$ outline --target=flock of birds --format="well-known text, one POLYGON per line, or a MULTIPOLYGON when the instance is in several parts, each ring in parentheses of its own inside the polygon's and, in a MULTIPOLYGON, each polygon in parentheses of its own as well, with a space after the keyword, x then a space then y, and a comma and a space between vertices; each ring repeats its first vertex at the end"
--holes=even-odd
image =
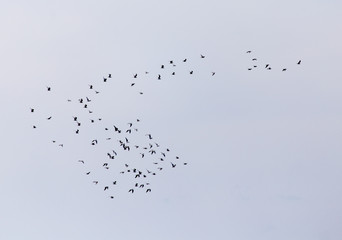
MULTIPOLYGON (((84 158, 75 160, 79 164, 85 167, 84 174, 90 178, 91 183, 97 186, 102 186, 103 191, 108 192, 108 197, 112 199, 117 195, 116 189, 124 182, 123 186, 129 186, 126 192, 132 194, 141 191, 148 193, 152 192, 151 181, 154 176, 163 172, 167 169, 174 169, 180 166, 184 166, 189 163, 182 161, 180 157, 172 151, 170 147, 163 147, 150 132, 140 132, 142 120, 138 117, 122 126, 114 122, 105 126, 99 123, 104 122, 103 117, 96 116, 95 102, 97 96, 100 92, 95 84, 89 84, 88 89, 89 93, 88 96, 78 97, 74 99, 66 99, 70 103, 75 103, 79 111, 83 111, 82 114, 76 112, 69 117, 74 127, 72 134, 82 137, 82 132, 89 130, 90 126, 97 126, 102 133, 98 132, 98 137, 89 139, 87 141, 90 148, 97 152, 98 146, 103 144, 103 148, 107 147, 106 151, 99 153, 103 155, 96 158, 95 162, 95 166, 103 171, 114 169, 114 173, 110 172, 110 177, 104 180, 100 180, 101 176, 103 172, 97 175, 95 169, 90 169, 92 165, 88 156, 84 158), (88 119, 83 118, 85 112, 88 119)), ((101 84, 105 84, 112 81, 112 74, 109 74, 101 79, 101 84)), ((136 80, 140 75, 136 73, 132 75, 132 80, 129 84, 133 89, 136 84, 136 80)), ((167 72, 160 72, 155 75, 155 80, 162 80, 167 72)), ((51 140, 52 143, 61 148, 64 148, 64 143, 51 140)), ((176 65, 174 61, 170 60, 168 64, 175 70, 176 65)), ((33 115, 40 107, 31 107, 30 111, 33 115)), ((53 121, 53 116, 48 116, 45 121, 53 121)), ((165 63, 159 66, 161 71, 166 68, 165 63)), ((45 88, 49 93, 54 90, 49 86, 45 88)), ((270 64, 266 64, 265 69, 272 70, 270 64)), ((207 75, 213 77, 216 73, 212 71, 207 75)), ((187 58, 180 61, 180 64, 188 62, 187 58)), ((38 129, 40 125, 34 124, 33 129, 38 129)), ((203 60, 207 57, 201 54, 199 58, 203 60)), ((187 73, 191 75, 195 72, 190 69, 187 73)), ((170 75, 175 76, 176 72, 172 70, 170 75)), ((252 68, 248 68, 249 71, 258 66, 254 64, 252 68)), ((256 63, 256 57, 251 60, 256 63)), ((296 64, 301 65, 301 59, 296 64)), ((139 91, 140 96, 145 92, 139 91)), ((149 72, 145 71, 143 74, 147 75, 149 72)), ((282 71, 288 70, 283 67, 282 71)), ((248 55, 252 51, 247 51, 248 55)))
MULTIPOLYGON (((253 69, 258 67, 258 65, 256 64, 258 60, 258 59, 254 57, 254 58, 251 59, 254 64, 246 69, 249 71, 252 71, 253 69)), ((264 69, 268 70, 272 70, 271 64, 270 63, 266 63, 264 67, 264 69)), ((287 71, 287 68, 281 68, 282 73, 283 72, 287 71)), ((302 61, 300 59, 297 63, 297 65, 300 65, 302 61)), ((249 50, 245 53, 250 54, 253 52, 250 50, 249 50)))

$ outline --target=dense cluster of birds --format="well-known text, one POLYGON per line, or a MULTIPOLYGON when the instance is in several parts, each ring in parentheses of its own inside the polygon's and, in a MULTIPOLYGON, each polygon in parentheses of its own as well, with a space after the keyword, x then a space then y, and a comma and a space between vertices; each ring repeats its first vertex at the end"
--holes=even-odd
MULTIPOLYGON (((98 126, 103 133, 99 134, 97 138, 88 139, 88 146, 92 149, 96 150, 100 144, 109 148, 96 159, 95 165, 105 171, 112 169, 110 180, 100 180, 102 173, 97 174, 90 163, 89 157, 74 160, 79 164, 83 166, 84 174, 89 177, 92 184, 101 187, 108 197, 112 199, 116 196, 115 191, 120 185, 120 183, 124 182, 123 186, 131 185, 125 192, 133 194, 139 191, 147 193, 152 192, 152 186, 151 181, 154 176, 165 171, 165 169, 172 169, 189 164, 183 160, 168 147, 164 147, 150 132, 142 132, 141 129, 142 120, 138 117, 121 126, 113 120, 111 124, 104 126, 99 122, 104 122, 102 117, 94 117, 97 109, 94 103, 98 94, 103 94, 96 88, 100 85, 93 83, 88 85, 88 96, 79 97, 68 99, 67 102, 76 104, 79 110, 86 113, 88 117, 84 119, 83 115, 76 112, 70 117, 69 121, 73 122, 73 134, 82 137, 82 132, 87 131, 89 126, 98 126)), ((160 71, 154 75, 147 71, 140 73, 134 73, 128 85, 133 89, 136 87, 136 80, 142 74, 150 76, 156 80, 161 81, 166 74, 177 75, 175 70, 176 64, 174 60, 170 60, 167 64, 160 64, 160 71), (167 66, 172 68, 171 72, 164 71, 167 66)), ((108 74, 100 80, 101 84, 106 84, 112 80, 112 74, 108 74)), ((247 69, 250 71, 258 67, 257 62, 257 58, 252 57, 253 66, 247 69)), ((51 140, 58 147, 63 148, 65 143, 51 140)), ((180 65, 188 62, 188 58, 184 58, 179 61, 180 65)), ((265 64, 265 70, 271 70, 272 68, 270 64, 265 64)), ((208 73, 208 77, 214 77, 216 72, 212 71, 208 73)), ((47 86, 45 91, 49 92, 53 91, 52 86, 47 86)), ((195 70, 189 69, 188 74, 193 75, 195 70)), ((30 112, 35 113, 37 108, 31 107, 30 112)), ((46 120, 51 121, 54 116, 47 116, 46 120)), ((206 55, 198 55, 201 60, 205 59, 206 55)), ((40 125, 34 124, 33 129, 38 129, 40 125)), ((138 93, 143 96, 143 91, 139 90, 138 93)), ((301 60, 298 60, 297 65, 301 65, 301 60)), ((282 68, 283 72, 287 71, 287 68, 282 68)), ((245 53, 252 54, 250 50, 245 53)))
MULTIPOLYGON (((111 173, 111 178, 104 181, 99 180, 100 176, 95 174, 94 169, 90 169, 92 165, 87 157, 80 159, 76 159, 77 163, 83 166, 84 174, 90 178, 92 183, 97 186, 101 186, 112 200, 114 197, 115 188, 117 189, 121 182, 125 181, 124 186, 131 185, 125 192, 132 194, 141 191, 148 193, 152 192, 151 181, 155 175, 162 173, 168 168, 173 169, 178 167, 187 165, 188 163, 184 161, 168 147, 163 147, 150 132, 140 132, 142 120, 138 117, 122 126, 113 121, 111 125, 106 126, 101 129, 103 133, 98 135, 98 137, 88 140, 89 147, 95 149, 100 145, 109 146, 108 150, 101 156, 99 156, 96 165, 104 170, 114 169, 114 173, 111 173)), ((87 131, 90 125, 94 125, 103 126, 99 123, 104 121, 103 117, 94 117, 96 112, 94 103, 98 94, 102 94, 98 89, 99 83, 88 84, 88 96, 84 96, 75 98, 67 98, 67 102, 77 104, 79 111, 85 112, 89 117, 85 119, 75 112, 70 118, 74 126, 73 134, 81 136, 84 131, 87 131)), ((177 75, 175 69, 176 65, 174 60, 170 60, 167 64, 160 64, 160 72, 156 73, 155 80, 161 81, 168 72, 164 70, 167 66, 172 68, 171 76, 177 75)), ((100 80, 101 84, 105 84, 113 79, 111 72, 100 80)), ((135 80, 141 75, 135 72, 129 85, 133 89, 136 84, 135 80)), ((61 148, 65 148, 65 143, 51 140, 53 144, 61 148)), ((182 64, 189 62, 187 57, 178 62, 182 64)), ((53 91, 52 86, 47 86, 45 91, 49 92, 53 91)), ((53 116, 47 116, 46 121, 52 121, 53 116)), ((194 70, 190 69, 187 74, 194 75, 194 70)), ((31 107, 30 112, 35 113, 37 108, 31 107)), ((152 76, 147 70, 141 74, 152 76)), ((33 129, 39 128, 39 124, 34 124, 33 129)), ((206 55, 200 55, 199 59, 205 59, 206 55)), ((216 72, 210 72, 209 76, 214 76, 216 72)), ((141 91, 137 92, 141 95, 145 93, 141 91)))

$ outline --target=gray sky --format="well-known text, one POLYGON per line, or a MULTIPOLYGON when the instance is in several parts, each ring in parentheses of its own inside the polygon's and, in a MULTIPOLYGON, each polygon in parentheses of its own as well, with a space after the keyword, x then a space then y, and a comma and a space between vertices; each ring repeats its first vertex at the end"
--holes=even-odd
POLYGON ((160 239, 317 240, 341 239, 342 210, 341 169, 342 112, 340 106, 342 98, 340 65, 342 53, 341 14, 342 3, 338 1, 275 1, 267 0, 221 1, 181 0, 167 1, 18 1, 2 1, 0 11, 1 116, 0 207, 0 238, 10 240, 71 239, 160 239), (71 117, 75 109, 66 102, 67 98, 75 99, 88 93, 87 84, 99 83, 110 72, 114 77, 108 87, 98 84, 102 94, 97 103, 97 112, 110 123, 124 124, 138 117, 142 119, 142 128, 152 133, 164 146, 168 146, 190 166, 166 170, 155 178, 151 194, 129 194, 125 191, 112 200, 85 175, 87 168, 76 162, 80 158, 97 158, 98 154, 85 144, 85 139, 92 136, 105 137, 103 130, 76 137, 71 117), (161 64, 165 64, 172 59, 178 64, 176 77, 157 82, 156 77, 161 64), (137 85, 145 94, 141 96, 129 88, 133 74, 150 71, 149 78, 139 79, 137 85), (252 57, 258 57, 258 68, 247 72, 252 57), (66 143, 62 150, 51 144, 52 139, 66 143), (31 105, 38 109, 33 118, 29 111, 31 105), (41 123, 41 128, 33 132, 32 123, 41 123), (266 63, 272 64, 272 72, 263 68, 266 63), (185 58, 189 59, 188 66, 179 63, 185 58), (45 86, 52 86, 53 91, 48 95, 45 86), (53 123, 43 119, 53 115, 53 123), (216 71, 215 78, 210 77, 211 71, 216 71), (200 54, 206 55, 205 61, 201 61, 200 54), (194 70, 194 75, 190 77, 188 70, 194 70), (302 58, 302 66, 295 65, 302 58), (289 70, 280 72, 285 67, 289 70))

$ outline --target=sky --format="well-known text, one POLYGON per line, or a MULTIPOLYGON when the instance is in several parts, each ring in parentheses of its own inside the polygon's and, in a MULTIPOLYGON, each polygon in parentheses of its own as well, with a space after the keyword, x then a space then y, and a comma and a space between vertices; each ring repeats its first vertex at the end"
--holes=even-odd
POLYGON ((342 210, 341 169, 342 112, 340 105, 342 98, 340 65, 342 53, 341 14, 342 3, 338 1, 301 0, 279 1, 264 0, 220 1, 188 0, 160 1, 87 1, 25 1, 1 1, 0 16, 1 37, 0 42, 1 116, 0 121, 1 143, 0 178, 0 239, 15 240, 134 239, 163 239, 310 240, 333 240, 341 238, 342 210), (141 132, 150 132, 164 147, 168 147, 188 165, 166 168, 152 180, 151 193, 138 192, 131 194, 126 191, 132 182, 123 178, 120 192, 112 200, 102 187, 91 184, 94 179, 85 174, 88 170, 97 171, 97 179, 111 179, 95 163, 102 162, 104 147, 94 151, 87 140, 93 137, 101 139, 107 136, 102 127, 113 123, 123 126, 137 118, 141 119, 141 132), (96 85, 100 92, 96 101, 96 115, 105 119, 102 126, 76 136, 72 118, 75 113, 85 117, 75 103, 79 97, 89 95, 88 84, 96 85), (167 65, 165 71, 173 71, 171 66, 166 64, 171 60, 175 62, 176 75, 157 80, 161 64, 167 65), (108 85, 104 86, 101 79, 109 73, 113 76, 108 85), (51 140, 65 143, 63 148, 53 145, 51 140), (93 165, 79 164, 78 159, 89 160, 93 165), (273 66, 271 71, 264 70, 265 63, 273 66), (52 86, 52 92, 46 92, 46 86, 52 86), (31 128, 34 124, 38 125, 37 132, 31 128), (31 106, 36 109, 35 114, 30 113, 31 106), (129 86, 134 80, 136 89, 129 86), (54 118, 49 122, 45 119, 50 116, 54 118), (255 63, 258 67, 248 71, 255 63), (137 79, 132 78, 135 73, 139 74, 137 79))

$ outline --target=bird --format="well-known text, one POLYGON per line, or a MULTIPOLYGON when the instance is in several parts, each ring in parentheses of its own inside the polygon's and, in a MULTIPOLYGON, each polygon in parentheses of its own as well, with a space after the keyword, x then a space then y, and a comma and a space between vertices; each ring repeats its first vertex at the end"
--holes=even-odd
POLYGON ((51 87, 48 87, 47 85, 47 91, 51 91, 51 87))
POLYGON ((76 132, 76 134, 79 134, 79 129, 77 129, 76 132))
POLYGON ((171 161, 172 168, 175 168, 176 166, 176 164, 173 164, 171 161))
POLYGON ((109 78, 113 77, 112 76, 109 72, 108 77, 109 78))
POLYGON ((205 58, 205 56, 201 54, 201 58, 205 58))
POLYGON ((77 161, 84 164, 84 161, 83 160, 79 160, 77 161))
POLYGON ((164 65, 161 65, 161 69, 164 69, 164 65))
POLYGON ((284 68, 283 67, 282 71, 286 71, 288 69, 284 68))
POLYGON ((89 85, 89 88, 92 89, 93 89, 93 85, 89 85))
POLYGON ((152 138, 151 134, 147 134, 144 136, 148 136, 151 141, 152 139, 152 138))
POLYGON ((146 193, 151 192, 151 189, 147 189, 146 192, 146 193))
POLYGON ((31 113, 35 112, 34 111, 34 109, 32 108, 30 108, 31 113))
POLYGON ((133 77, 136 78, 137 78, 137 74, 134 74, 133 77))
POLYGON ((131 83, 131 87, 135 85, 135 83, 131 83))
POLYGON ((98 184, 98 181, 93 181, 94 184, 98 184))
POLYGON ((144 158, 144 153, 140 153, 142 158, 144 158))
POLYGON ((217 73, 214 72, 212 72, 212 76, 213 76, 217 73))
POLYGON ((92 172, 87 172, 86 175, 88 175, 92 172))
POLYGON ((193 74, 193 71, 190 71, 190 74, 193 74))
POLYGON ((130 189, 128 192, 134 193, 134 189, 130 189))
POLYGON ((73 117, 74 121, 77 121, 77 117, 73 117))
POLYGON ((108 190, 110 188, 107 186, 105 186, 104 191, 108 190))
POLYGON ((113 185, 116 185, 117 181, 115 181, 114 180, 113 185))
POLYGON ((301 60, 300 59, 297 63, 299 66, 301 64, 301 60))
POLYGON ((182 164, 187 165, 186 161, 185 163, 182 164))
POLYGON ((175 72, 172 72, 172 75, 175 75, 175 72))
POLYGON ((132 127, 133 123, 126 123, 130 126, 128 127, 132 127))
POLYGON ((252 68, 248 68, 249 71, 253 69, 252 68))
POLYGON ((251 50, 249 50, 245 53, 251 53, 251 50))
POLYGON ((266 64, 265 68, 268 68, 269 66, 269 64, 266 64))
POLYGON ((51 116, 46 119, 49 120, 53 117, 51 116))
POLYGON ((143 95, 143 92, 139 92, 140 95, 143 95))
POLYGON ((100 91, 95 91, 96 94, 100 93, 98 92, 100 91))
POLYGON ((257 58, 253 58, 252 61, 257 61, 257 58))
POLYGON ((114 196, 110 196, 111 199, 114 199, 114 196))
POLYGON ((188 59, 184 59, 183 62, 186 62, 187 60, 188 59))
POLYGON ((103 81, 106 82, 107 82, 107 78, 103 77, 103 81))
POLYGON ((173 61, 171 59, 170 64, 173 64, 173 61))
POLYGON ((158 80, 161 80, 161 76, 162 75, 158 74, 158 80))
POLYGON ((87 96, 86 98, 87 102, 91 102, 91 101, 87 96))

